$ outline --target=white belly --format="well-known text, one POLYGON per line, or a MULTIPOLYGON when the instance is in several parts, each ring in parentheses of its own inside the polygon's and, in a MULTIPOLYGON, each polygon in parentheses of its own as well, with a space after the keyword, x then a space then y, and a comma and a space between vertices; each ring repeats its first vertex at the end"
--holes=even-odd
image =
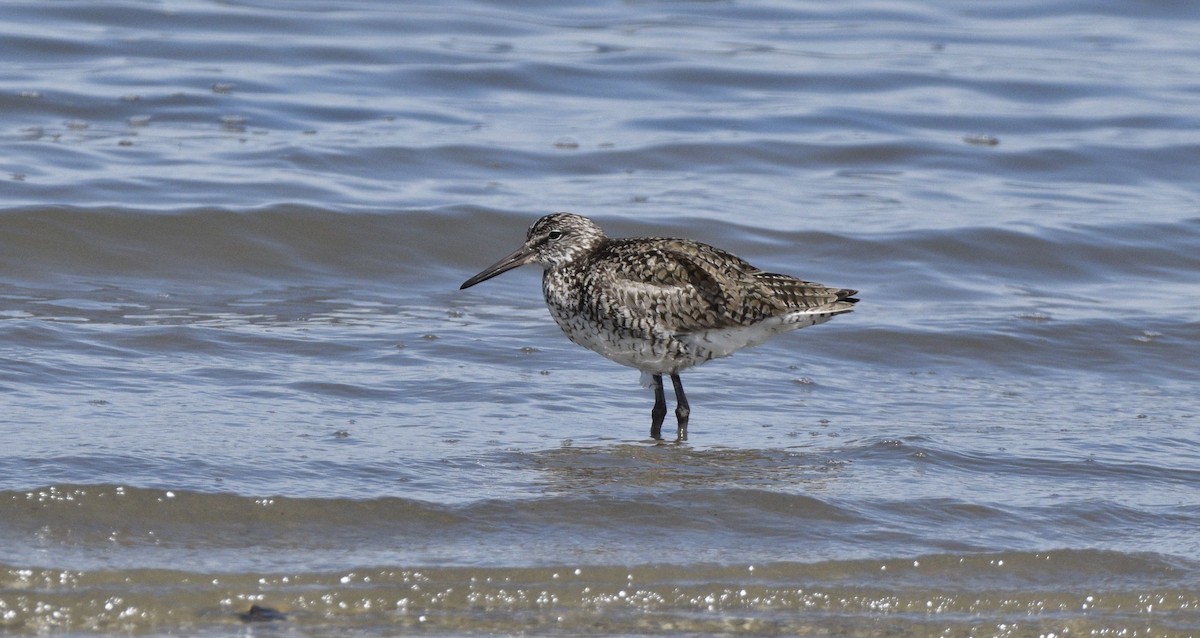
POLYGON ((834 316, 829 313, 813 313, 795 312, 790 314, 777 317, 773 317, 748 326, 717 329, 688 334, 678 338, 687 345, 690 351, 703 354, 705 360, 729 356, 741 349, 758 345, 775 335, 828 321, 834 316))
POLYGON ((674 334, 651 330, 636 336, 612 326, 588 321, 577 315, 573 315, 551 308, 551 314, 570 340, 620 364, 637 369, 647 374, 672 374, 716 358, 726 357, 741 349, 758 345, 778 334, 827 321, 833 316, 827 313, 814 314, 796 313, 768 319, 749 326, 718 329, 686 334, 674 334))

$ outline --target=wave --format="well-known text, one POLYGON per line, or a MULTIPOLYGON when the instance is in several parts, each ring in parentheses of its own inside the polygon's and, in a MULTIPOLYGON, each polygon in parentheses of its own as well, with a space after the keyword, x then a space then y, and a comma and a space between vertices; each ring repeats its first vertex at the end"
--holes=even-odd
MULTIPOLYGON (((912 485, 901 499, 868 486, 858 494, 844 484, 857 474, 853 455, 832 463, 824 454, 785 454, 771 461, 745 459, 746 480, 707 480, 684 459, 635 467, 619 483, 602 477, 621 468, 587 461, 592 452, 544 455, 555 465, 542 473, 543 494, 508 498, 479 496, 456 504, 396 496, 355 499, 240 495, 229 493, 107 485, 60 485, 0 493, 0 534, 9 539, 10 556, 24 555, 27 566, 66 567, 85 571, 130 566, 161 569, 187 564, 213 569, 260 570, 373 565, 536 565, 595 560, 635 564, 648 560, 671 562, 776 562, 788 556, 817 556, 852 560, 937 552, 1042 551, 1069 545, 1123 552, 1138 552, 1137 532, 1159 538, 1158 551, 1175 556, 1195 555, 1195 539, 1176 538, 1171 531, 1200 525, 1200 510, 1175 505, 1170 494, 1183 495, 1196 488, 1176 476, 1133 478, 1164 490, 1162 497, 1139 503, 1033 494, 1017 502, 997 494, 963 499, 989 481, 1035 488, 1045 481, 1037 476, 1014 480, 999 470, 973 477, 979 468, 938 470, 963 484, 952 493, 932 485, 912 485), (676 484, 644 481, 661 473, 679 473, 676 484), (573 469, 565 461, 580 459, 573 469), (775 484, 764 478, 773 471, 775 484)), ((1056 482, 1064 491, 1096 481, 1090 474, 1061 471, 1056 482)), ((913 466, 908 460, 893 459, 897 473, 913 466)), ((935 457, 927 463, 927 472, 948 462, 935 457)), ((718 458, 720 454, 688 453, 687 458, 718 458)))
MULTIPOLYGON (((862 290, 864 300, 851 319, 822 330, 851 331, 854 338, 811 343, 816 357, 922 369, 950 364, 1053 374, 1055 370, 1104 372, 1131 378, 1193 379, 1197 324, 1190 319, 1194 273, 1200 270, 1200 219, 1176 223, 1121 223, 1057 228, 977 227, 852 235, 767 229, 695 219, 691 227, 625 220, 612 224, 614 234, 684 234, 713 240, 767 268, 862 290)), ((168 214, 120 209, 18 208, 0 214, 5 231, 0 237, 0 292, 8 301, 8 318, 75 317, 98 323, 210 325, 214 322, 354 321, 373 309, 439 315, 452 311, 472 322, 456 285, 466 276, 519 242, 529 215, 474 208, 399 211, 391 214, 339 212, 300 206, 283 206, 240 212, 224 209, 191 209, 168 214)), ((518 294, 522 279, 498 280, 472 298, 471 310, 488 315, 487 299, 506 299, 504 315, 528 313, 530 322, 543 325, 537 289, 518 294)))
MULTIPOLYGON (((536 215, 463 206, 357 213, 300 205, 278 205, 257 209, 191 208, 168 212, 122 208, 16 207, 0 212, 5 232, 0 238, 0 263, 8 279, 77 275, 184 276, 202 269, 206 276, 284 278, 326 273, 355 278, 383 277, 405 271, 474 266, 481 238, 511 238, 494 250, 502 252, 523 238, 524 228, 536 215)), ((945 292, 929 286, 953 286, 961 292, 978 292, 997 285, 1023 289, 1030 295, 1054 295, 1053 284, 1070 287, 1106 284, 1114 303, 1141 304, 1136 293, 1154 294, 1153 288, 1133 290, 1133 283, 1179 281, 1200 266, 1194 247, 1200 240, 1200 218, 1176 222, 1122 222, 1060 227, 986 226, 876 233, 834 234, 816 231, 781 230, 703 219, 638 222, 600 217, 600 222, 612 222, 613 233, 704 238, 740 253, 760 253, 763 259, 783 261, 790 255, 801 258, 794 269, 815 258, 836 262, 838 269, 854 277, 894 272, 932 292, 945 292)))

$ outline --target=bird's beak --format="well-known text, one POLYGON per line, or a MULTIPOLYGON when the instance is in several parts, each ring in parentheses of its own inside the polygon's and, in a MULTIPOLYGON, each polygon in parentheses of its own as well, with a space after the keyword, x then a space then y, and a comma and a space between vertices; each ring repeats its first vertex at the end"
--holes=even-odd
POLYGON ((460 286, 460 290, 465 289, 530 262, 534 256, 533 250, 527 245, 523 245, 510 254, 469 279, 460 286))

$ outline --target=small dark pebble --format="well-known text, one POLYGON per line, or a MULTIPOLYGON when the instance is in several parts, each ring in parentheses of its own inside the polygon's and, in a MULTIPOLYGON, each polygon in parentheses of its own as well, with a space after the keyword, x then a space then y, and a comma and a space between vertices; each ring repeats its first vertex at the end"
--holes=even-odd
POLYGON ((256 605, 252 605, 247 612, 238 615, 243 622, 261 622, 282 621, 287 619, 285 614, 273 608, 256 605))

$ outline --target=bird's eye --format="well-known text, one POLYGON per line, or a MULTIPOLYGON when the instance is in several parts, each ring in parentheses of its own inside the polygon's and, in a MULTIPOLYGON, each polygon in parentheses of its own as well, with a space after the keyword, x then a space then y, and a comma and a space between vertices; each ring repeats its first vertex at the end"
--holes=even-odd
POLYGON ((556 240, 562 237, 562 232, 555 230, 556 231, 551 231, 547 234, 547 238, 551 240, 556 240))

